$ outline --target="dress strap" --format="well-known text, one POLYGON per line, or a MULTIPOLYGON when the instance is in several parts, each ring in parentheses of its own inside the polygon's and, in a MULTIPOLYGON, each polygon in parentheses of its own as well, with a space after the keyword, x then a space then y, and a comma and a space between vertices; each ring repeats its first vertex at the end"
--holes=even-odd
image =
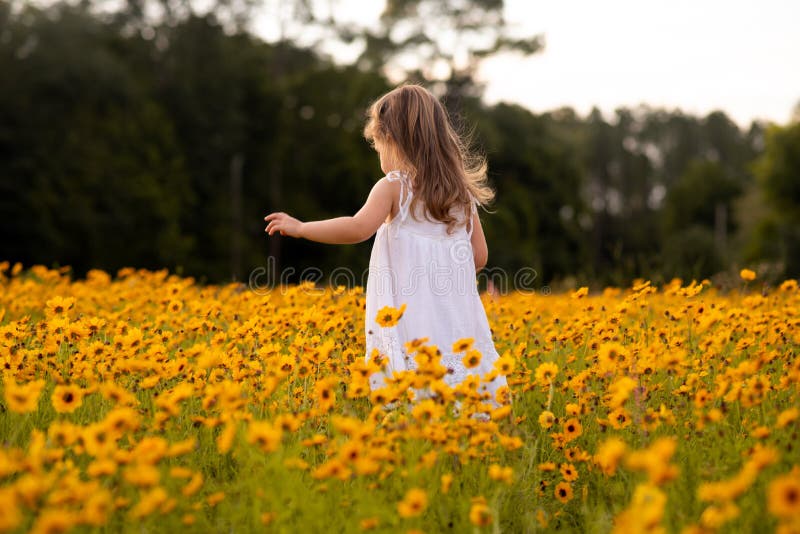
POLYGON ((408 214, 413 193, 410 184, 407 173, 400 171, 391 171, 386 176, 388 181, 400 181, 400 191, 398 209, 398 214, 401 221, 405 220, 408 214))
POLYGON ((473 231, 473 221, 474 215, 478 214, 477 207, 478 203, 474 196, 470 193, 469 195, 470 199, 470 205, 471 207, 469 219, 467 222, 467 228, 468 226, 467 233, 470 239, 473 231))

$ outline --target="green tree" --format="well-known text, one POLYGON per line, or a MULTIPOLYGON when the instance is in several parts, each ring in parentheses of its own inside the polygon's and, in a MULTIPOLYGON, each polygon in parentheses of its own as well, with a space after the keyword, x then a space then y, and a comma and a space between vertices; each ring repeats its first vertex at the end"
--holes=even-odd
POLYGON ((764 257, 779 261, 782 265, 784 277, 795 277, 800 275, 800 120, 783 127, 773 126, 767 130, 764 153, 753 166, 766 200, 774 210, 761 222, 755 238, 755 242, 751 244, 750 257, 764 257))

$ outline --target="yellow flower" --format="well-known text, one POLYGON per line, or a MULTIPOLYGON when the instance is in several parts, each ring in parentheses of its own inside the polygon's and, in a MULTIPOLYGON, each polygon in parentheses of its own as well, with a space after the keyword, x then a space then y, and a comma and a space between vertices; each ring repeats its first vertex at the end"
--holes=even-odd
POLYGON ((579 477, 578 473, 573 464, 567 463, 562 463, 560 467, 560 471, 565 481, 570 482, 574 481, 579 477))
POLYGON ((84 392, 81 388, 73 385, 59 385, 55 387, 52 396, 52 402, 55 409, 58 413, 71 413, 81 406, 84 392))
POLYGON ((571 441, 581 436, 582 432, 582 426, 578 419, 573 417, 564 422, 563 427, 564 431, 564 435, 567 442, 571 441))
POLYGON ((201 473, 198 472, 193 475, 191 479, 186 485, 182 487, 181 491, 182 495, 188 497, 195 494, 202 486, 204 479, 201 473))
POLYGON ((48 316, 60 315, 65 313, 74 306, 75 300, 74 296, 65 298, 60 296, 55 296, 46 302, 46 312, 48 316))
POLYGON ((413 488, 408 491, 402 501, 399 502, 397 506, 399 515, 404 518, 416 517, 422 514, 427 507, 428 501, 427 493, 423 490, 418 488, 413 488))
POLYGON ((12 531, 18 527, 22 521, 23 517, 21 511, 22 508, 18 502, 18 498, 15 490, 12 486, 11 488, 0 488, 0 532, 12 531))
POLYGON ((777 428, 783 428, 787 426, 792 423, 800 417, 800 410, 795 407, 783 411, 778 415, 776 424, 777 428))
POLYGON ((230 450, 233 444, 238 428, 236 421, 232 420, 228 422, 220 433, 216 440, 218 452, 221 454, 227 454, 230 450))
POLYGON ((209 506, 215 506, 225 498, 225 493, 222 491, 218 491, 207 496, 206 501, 209 506))
POLYGON ((469 515, 470 522, 474 525, 481 527, 486 526, 492 523, 492 515, 485 501, 481 499, 476 499, 471 505, 469 515))
POLYGON ((608 418, 609 423, 613 428, 617 429, 621 429, 625 428, 631 424, 631 419, 629 414, 625 409, 620 407, 614 410, 609 413, 608 418))
POLYGON ((444 495, 448 493, 452 484, 453 478, 453 474, 445 474, 441 476, 441 491, 444 495))
POLYGON ((573 491, 571 485, 567 482, 561 482, 556 485, 554 491, 554 495, 560 502, 565 503, 569 502, 573 497, 573 491))
POLYGON ((742 279, 746 281, 751 281, 755 279, 757 274, 753 271, 747 268, 741 270, 739 274, 742 279))
POLYGON ((800 517, 800 476, 794 473, 790 473, 776 478, 770 482, 767 493, 767 503, 769 512, 780 518, 800 517))
POLYGON ((379 310, 375 320, 382 327, 391 327, 395 326, 403 314, 406 308, 406 304, 404 304, 398 309, 387 306, 385 306, 379 310))
POLYGON ((10 410, 22 414, 37 411, 40 394, 45 384, 45 380, 35 380, 19 386, 9 374, 4 377, 4 398, 10 410))
POLYGON ((513 468, 509 466, 504 467, 497 464, 490 464, 488 471, 489 477, 493 480, 497 481, 501 481, 509 485, 513 483, 513 468))
POLYGON ((555 421, 555 417, 553 413, 549 411, 545 410, 540 415, 538 419, 539 425, 544 429, 548 429, 552 427, 555 421))
POLYGON ((480 363, 482 356, 480 352, 476 350, 468 350, 466 354, 463 358, 463 363, 465 367, 469 369, 477 367, 480 363))
POLYGON ((588 295, 588 287, 584 286, 582 286, 572 293, 570 294, 570 298, 577 299, 579 299, 587 295, 588 295))
POLYGON ((247 442, 258 446, 263 452, 274 452, 279 448, 282 438, 282 432, 281 428, 265 421, 252 421, 248 423, 247 438, 247 442))
POLYGON ((78 523, 79 519, 78 515, 74 512, 66 509, 58 508, 49 508, 42 511, 35 520, 30 530, 31 534, 68 532, 78 523))
POLYGON ((549 362, 545 362, 540 364, 535 371, 535 378, 537 383, 543 386, 549 386, 553 381, 558 373, 558 367, 555 363, 549 362))
POLYGON ((601 373, 612 373, 627 365, 628 356, 627 351, 622 344, 615 342, 609 342, 601 345, 598 351, 598 367, 601 373))
POLYGON ((602 443, 598 449, 594 459, 595 463, 599 465, 604 474, 608 476, 613 476, 616 472, 617 467, 620 461, 623 457, 627 448, 625 442, 620 439, 615 437, 611 437, 602 443))
POLYGON ((452 349, 453 352, 456 353, 466 352, 467 350, 471 349, 474 342, 474 338, 462 338, 454 343, 452 349))

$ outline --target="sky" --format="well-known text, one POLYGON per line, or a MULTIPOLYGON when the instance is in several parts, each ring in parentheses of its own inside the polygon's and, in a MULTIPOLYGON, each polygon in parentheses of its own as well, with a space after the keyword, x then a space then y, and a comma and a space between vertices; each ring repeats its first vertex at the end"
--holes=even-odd
MULTIPOLYGON (((800 99, 800 0, 605 0, 506 0, 506 19, 512 24, 515 35, 544 35, 545 50, 529 57, 507 54, 484 61, 478 78, 486 83, 485 100, 491 104, 499 101, 516 102, 538 113, 567 105, 584 115, 595 105, 608 115, 621 106, 633 107, 642 104, 703 115, 720 108, 742 127, 757 119, 786 124, 800 99)), ((365 24, 377 20, 384 3, 378 0, 338 0, 337 17, 365 24)), ((276 32, 266 17, 256 23, 256 31, 268 37, 276 32)), ((342 58, 349 58, 355 50, 338 51, 342 58)))

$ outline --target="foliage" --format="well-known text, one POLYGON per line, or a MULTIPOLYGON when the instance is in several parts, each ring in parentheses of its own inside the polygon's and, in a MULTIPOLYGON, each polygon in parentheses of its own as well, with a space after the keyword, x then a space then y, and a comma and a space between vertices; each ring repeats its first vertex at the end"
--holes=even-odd
MULTIPOLYGON (((312 277, 327 276, 340 267, 360 274, 366 269, 369 244, 337 248, 264 236, 262 216, 277 209, 313 219, 356 212, 380 172, 377 158, 360 134, 367 105, 392 86, 383 74, 360 63, 341 65, 291 41, 263 42, 239 23, 255 6, 250 0, 211 3, 207 13, 195 9, 193 2, 129 0, 116 11, 103 11, 99 2, 56 3, 47 8, 0 1, 0 64, 6 83, 0 85, 0 236, 3 257, 26 264, 69 265, 78 276, 93 268, 164 267, 209 281, 244 280, 256 269, 266 267, 296 283, 306 268, 312 277)), ((796 271, 797 227, 791 201, 798 174, 796 128, 777 129, 765 142, 762 125, 755 123, 745 132, 719 111, 704 117, 645 107, 618 110, 607 118, 596 110, 584 118, 566 108, 539 115, 509 104, 485 105, 468 69, 445 80, 445 103, 462 131, 470 134, 487 156, 498 201, 482 219, 489 242, 491 267, 509 272, 535 268, 537 284, 589 282, 623 284, 643 274, 662 282, 676 275, 704 277, 767 259, 778 277, 796 271), (768 148, 753 172, 749 164, 768 148)), ((502 22, 502 2, 466 2, 463 14, 449 2, 389 2, 381 27, 369 31, 387 33, 392 25, 429 24, 414 18, 433 9, 446 26, 466 25, 480 33, 481 23, 498 22, 495 45, 510 37, 511 27, 502 22)), ((495 46, 465 38, 464 45, 478 58, 495 46)), ((299 24, 337 24, 306 11, 299 24)), ((404 48, 395 42, 386 54, 401 54, 404 48)), ((291 11, 311 9, 303 2, 294 2, 291 11)))

